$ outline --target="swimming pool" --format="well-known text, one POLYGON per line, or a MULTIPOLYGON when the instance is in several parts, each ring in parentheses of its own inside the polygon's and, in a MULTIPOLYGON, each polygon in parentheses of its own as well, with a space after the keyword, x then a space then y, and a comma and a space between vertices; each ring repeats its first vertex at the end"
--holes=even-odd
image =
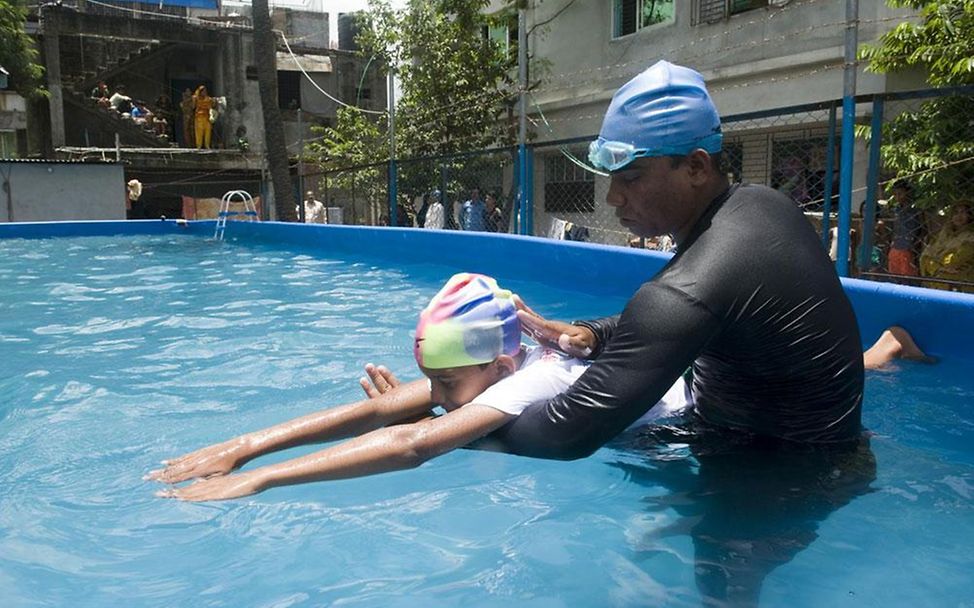
MULTIPOLYGON (((152 236, 32 240, 0 239, 0 360, 5 362, 0 384, 0 584, 6 605, 223 605, 274 606, 360 605, 697 606, 704 596, 717 600, 727 580, 759 597, 762 605, 960 605, 970 602, 974 503, 970 360, 953 356, 944 342, 938 367, 901 364, 896 372, 870 374, 864 421, 875 433, 869 449, 852 454, 801 454, 780 461, 731 445, 690 446, 679 430, 661 430, 663 445, 634 434, 580 462, 556 463, 471 451, 456 452, 412 471, 363 479, 283 488, 227 503, 187 504, 157 499, 142 475, 164 457, 359 395, 355 380, 366 361, 383 362, 413 378, 409 333, 420 306, 457 267, 388 255, 389 250, 414 248, 407 234, 313 229, 300 234, 334 239, 329 245, 279 243, 269 226, 236 242, 221 243, 160 229, 152 236), (369 243, 378 251, 368 251, 342 238, 369 243)), ((486 252, 481 264, 551 317, 570 318, 613 312, 624 302, 626 285, 571 289, 538 259, 486 252)), ((602 274, 606 282, 628 262, 623 260, 602 274)))

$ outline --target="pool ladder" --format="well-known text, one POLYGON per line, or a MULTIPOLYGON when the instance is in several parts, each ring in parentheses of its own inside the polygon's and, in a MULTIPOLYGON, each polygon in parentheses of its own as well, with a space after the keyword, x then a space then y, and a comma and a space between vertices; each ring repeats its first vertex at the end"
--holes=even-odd
POLYGON ((214 238, 222 241, 227 221, 229 217, 243 216, 249 221, 259 221, 253 198, 248 192, 241 190, 233 190, 224 194, 221 200, 221 205, 216 224, 214 238), (230 211, 231 204, 243 204, 244 211, 230 211))

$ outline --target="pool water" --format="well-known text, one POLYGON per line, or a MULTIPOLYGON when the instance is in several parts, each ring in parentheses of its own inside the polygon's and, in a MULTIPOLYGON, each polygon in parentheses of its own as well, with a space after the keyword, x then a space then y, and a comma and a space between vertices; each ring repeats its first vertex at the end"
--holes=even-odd
MULTIPOLYGON (((776 453, 711 438, 693 439, 682 425, 628 434, 586 460, 563 464, 462 449, 413 470, 360 479, 281 488, 235 501, 191 505, 154 497, 159 485, 142 479, 161 459, 360 396, 356 380, 366 362, 384 363, 408 379, 416 377, 409 342, 417 311, 456 268, 382 263, 373 258, 335 258, 324 252, 178 236, 0 241, 0 592, 3 606, 368 606, 689 606, 712 605, 817 606, 974 606, 974 448, 973 384, 969 361, 944 361, 933 367, 902 362, 890 371, 869 373, 864 417, 873 435, 867 445, 851 453, 776 453)), ((514 281, 500 273, 502 284, 519 292, 543 315, 567 319, 614 313, 623 301, 514 281)), ((310 452, 311 446, 259 459, 252 466, 310 452)))

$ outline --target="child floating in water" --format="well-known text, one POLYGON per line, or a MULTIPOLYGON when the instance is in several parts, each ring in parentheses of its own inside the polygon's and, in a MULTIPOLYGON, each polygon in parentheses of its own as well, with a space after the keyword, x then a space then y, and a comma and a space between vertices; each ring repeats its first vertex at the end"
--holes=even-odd
MULTIPOLYGON (((551 348, 522 346, 514 294, 500 288, 491 277, 464 273, 453 276, 420 314, 414 346, 415 359, 427 380, 401 385, 371 399, 328 409, 210 446, 164 463, 165 468, 150 473, 147 477, 170 484, 201 477, 192 485, 160 491, 161 496, 196 501, 229 499, 257 493, 276 486, 355 477, 416 467, 428 460, 478 440, 513 419, 531 403, 548 400, 567 389, 589 365, 551 348), (306 456, 234 474, 230 472, 258 456, 299 445, 350 437, 355 438, 306 456), (446 414, 434 417, 429 412, 435 404, 444 407, 446 414)), ((638 424, 690 405, 689 392, 681 378, 638 424)))

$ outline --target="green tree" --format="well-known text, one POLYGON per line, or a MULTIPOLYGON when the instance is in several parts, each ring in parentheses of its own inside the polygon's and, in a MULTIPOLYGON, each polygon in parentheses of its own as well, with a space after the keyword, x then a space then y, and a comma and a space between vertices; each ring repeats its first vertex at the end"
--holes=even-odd
POLYGON ((410 0, 404 11, 394 11, 386 0, 373 0, 364 16, 358 41, 365 54, 378 57, 395 73, 403 93, 397 104, 396 127, 397 157, 451 153, 513 142, 514 132, 504 120, 515 101, 516 49, 507 47, 507 37, 488 34, 511 26, 511 12, 504 11, 491 15, 483 14, 489 0, 410 0))
POLYGON ((38 97, 45 94, 42 84, 43 68, 35 63, 38 53, 31 39, 25 32, 25 27, 27 12, 24 2, 20 1, 12 3, 7 0, 0 0, 0 64, 10 73, 11 87, 26 98, 38 97))
MULTIPOLYGON (((974 129, 969 119, 974 113, 974 98, 969 95, 953 95, 925 101, 917 109, 903 112, 884 126, 881 153, 885 167, 899 177, 910 176, 918 186, 918 204, 929 208, 946 206, 960 197, 969 197, 974 181, 974 129)), ((860 57, 868 62, 868 70, 887 73, 914 68, 925 69, 930 86, 939 87, 974 84, 974 0, 886 0, 890 6, 918 10, 919 23, 902 22, 873 44, 862 45, 860 57)), ((859 129, 864 136, 869 129, 859 129)))
POLYGON ((328 188, 344 191, 351 202, 348 212, 350 221, 357 223, 369 219, 366 214, 376 214, 386 206, 386 163, 389 157, 388 131, 384 116, 376 119, 355 108, 341 107, 337 112, 335 127, 313 127, 312 132, 321 133, 321 139, 307 144, 305 158, 319 165, 328 175, 328 188), (364 206, 355 205, 358 199, 364 199, 364 206))

